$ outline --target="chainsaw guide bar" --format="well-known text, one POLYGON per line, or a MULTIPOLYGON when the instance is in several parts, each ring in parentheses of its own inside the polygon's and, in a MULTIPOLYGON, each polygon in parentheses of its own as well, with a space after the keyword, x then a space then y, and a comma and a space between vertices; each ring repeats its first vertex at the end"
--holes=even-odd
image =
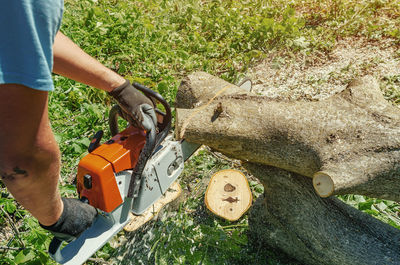
POLYGON ((135 231, 146 223, 154 218, 159 213, 162 208, 180 196, 182 192, 182 190, 179 183, 174 182, 164 195, 158 200, 150 207, 144 212, 140 215, 134 215, 131 211, 130 215, 130 219, 129 224, 125 225, 124 230, 128 232, 132 232, 135 231))

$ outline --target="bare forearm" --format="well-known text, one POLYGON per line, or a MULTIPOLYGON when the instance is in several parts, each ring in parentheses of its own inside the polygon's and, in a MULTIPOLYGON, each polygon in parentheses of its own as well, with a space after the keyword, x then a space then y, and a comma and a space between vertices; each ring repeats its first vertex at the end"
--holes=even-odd
POLYGON ((53 72, 85 84, 107 91, 111 91, 125 82, 124 78, 106 67, 86 53, 61 32, 58 32, 56 36, 53 48, 54 50, 54 61, 53 72))

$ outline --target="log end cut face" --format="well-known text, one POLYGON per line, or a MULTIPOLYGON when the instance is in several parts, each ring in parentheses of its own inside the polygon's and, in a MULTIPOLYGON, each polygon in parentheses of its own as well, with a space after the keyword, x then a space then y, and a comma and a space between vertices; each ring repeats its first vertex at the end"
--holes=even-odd
POLYGON ((320 172, 315 173, 313 179, 313 185, 318 195, 325 198, 331 196, 334 190, 334 184, 331 177, 326 173, 322 171, 318 171, 320 172))
POLYGON ((210 211, 219 216, 230 221, 236 221, 248 210, 252 202, 252 195, 246 178, 240 171, 228 169, 220 171, 213 175, 207 188, 205 195, 205 204, 210 211))

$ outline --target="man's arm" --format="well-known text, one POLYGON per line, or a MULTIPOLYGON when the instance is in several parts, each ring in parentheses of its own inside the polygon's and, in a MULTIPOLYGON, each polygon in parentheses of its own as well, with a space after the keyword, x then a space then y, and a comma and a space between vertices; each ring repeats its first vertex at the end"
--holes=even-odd
POLYGON ((77 81, 103 90, 109 92, 114 97, 125 112, 129 114, 130 121, 147 130, 152 129, 152 124, 156 124, 157 121, 151 100, 146 97, 130 85, 130 83, 121 76, 103 65, 95 59, 86 53, 61 32, 58 32, 53 46, 53 53, 54 61, 53 72, 77 81))
POLYGON ((53 47, 53 57, 54 59, 53 72, 77 81, 103 90, 109 92, 125 83, 125 79, 121 76, 103 65, 95 59, 86 53, 60 31, 56 35, 53 47))

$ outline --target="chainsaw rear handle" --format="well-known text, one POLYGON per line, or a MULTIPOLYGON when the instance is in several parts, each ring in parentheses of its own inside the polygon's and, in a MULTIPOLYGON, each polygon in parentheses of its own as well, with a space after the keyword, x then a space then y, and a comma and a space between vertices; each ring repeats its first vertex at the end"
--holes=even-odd
POLYGON ((63 258, 62 259, 61 251, 61 247, 63 243, 63 241, 55 237, 54 237, 50 243, 49 248, 48 250, 49 254, 53 259, 54 260, 58 262, 61 262, 63 258))
POLYGON ((49 254, 55 261, 61 264, 70 265, 84 264, 89 258, 125 226, 130 220, 131 205, 132 203, 130 199, 126 199, 125 202, 109 213, 99 213, 90 227, 84 231, 83 231, 81 235, 70 242, 68 240, 67 243, 64 247, 64 241, 55 237, 52 240, 49 247, 49 254))

